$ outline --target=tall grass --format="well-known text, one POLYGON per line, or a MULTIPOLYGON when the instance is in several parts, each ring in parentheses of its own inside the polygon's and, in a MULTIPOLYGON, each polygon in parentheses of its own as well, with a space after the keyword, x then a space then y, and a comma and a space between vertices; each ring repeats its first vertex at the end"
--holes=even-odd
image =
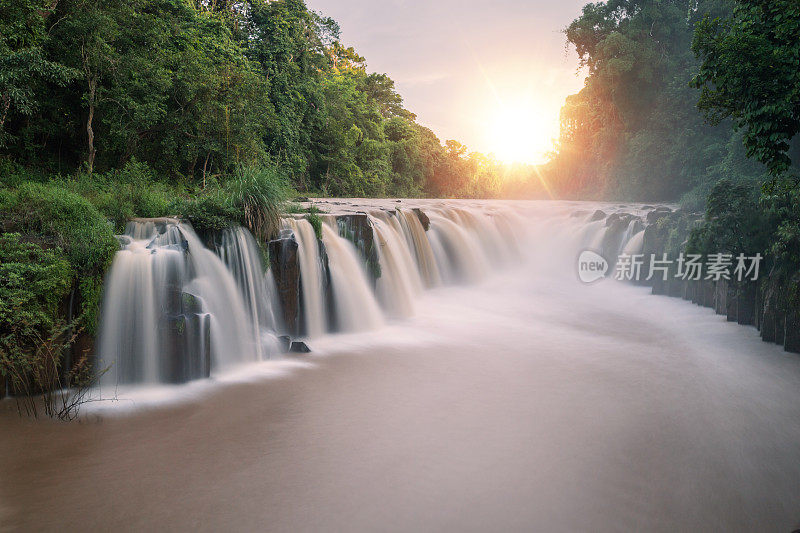
POLYGON ((239 167, 225 186, 225 196, 229 205, 235 212, 240 223, 249 229, 257 239, 263 242, 272 238, 278 233, 283 206, 291 193, 279 167, 265 166, 263 167, 239 167))

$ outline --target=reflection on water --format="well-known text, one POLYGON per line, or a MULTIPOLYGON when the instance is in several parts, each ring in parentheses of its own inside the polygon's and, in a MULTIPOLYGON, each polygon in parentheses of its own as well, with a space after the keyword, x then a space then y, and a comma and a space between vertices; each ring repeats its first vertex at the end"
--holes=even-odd
MULTIPOLYGON (((139 408, 92 407, 93 416, 79 424, 20 421, 8 408, 0 416, 0 524, 10 529, 174 529, 257 531, 792 531, 800 518, 800 359, 760 340, 754 330, 728 323, 711 311, 614 282, 582 285, 574 272, 577 251, 594 237, 584 219, 570 215, 580 208, 590 215, 595 205, 529 203, 514 207, 526 229, 521 258, 502 269, 488 263, 488 277, 476 285, 455 285, 419 292, 416 280, 400 280, 385 292, 418 291, 411 313, 372 333, 329 335, 312 342, 313 356, 258 364, 204 383, 147 391, 123 391, 139 408)), ((396 269, 410 260, 405 255, 395 257, 396 269)), ((384 238, 397 238, 384 223, 384 238)))

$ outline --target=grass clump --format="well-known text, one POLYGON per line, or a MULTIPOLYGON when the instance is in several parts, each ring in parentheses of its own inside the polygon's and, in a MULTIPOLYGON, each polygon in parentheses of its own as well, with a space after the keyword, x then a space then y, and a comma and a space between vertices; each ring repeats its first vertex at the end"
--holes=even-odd
POLYGON ((308 213, 305 218, 310 223, 314 230, 317 239, 322 241, 322 227, 323 221, 319 214, 319 209, 312 205, 308 210, 308 213))
POLYGON ((263 242, 272 238, 278 233, 283 205, 289 196, 289 188, 285 179, 282 175, 280 168, 275 166, 263 166, 261 167, 240 167, 226 184, 224 194, 228 205, 235 214, 238 223, 248 228, 258 240, 263 242))

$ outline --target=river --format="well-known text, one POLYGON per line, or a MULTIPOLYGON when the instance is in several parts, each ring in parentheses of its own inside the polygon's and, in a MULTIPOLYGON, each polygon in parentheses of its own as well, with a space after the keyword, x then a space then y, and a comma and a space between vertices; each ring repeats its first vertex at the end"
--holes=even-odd
POLYGON ((530 224, 521 258, 474 284, 437 287, 416 298, 413 314, 370 332, 328 335, 309 340, 313 353, 255 363, 214 378, 181 386, 125 389, 116 403, 86 406, 84 419, 70 424, 19 419, 8 400, 0 405, 0 530, 389 531, 791 531, 800 526, 800 358, 760 339, 755 329, 731 324, 711 310, 614 281, 581 284, 574 273, 577 253, 565 211, 596 208, 579 204, 560 205, 557 217, 541 204, 526 204, 521 216, 530 224))

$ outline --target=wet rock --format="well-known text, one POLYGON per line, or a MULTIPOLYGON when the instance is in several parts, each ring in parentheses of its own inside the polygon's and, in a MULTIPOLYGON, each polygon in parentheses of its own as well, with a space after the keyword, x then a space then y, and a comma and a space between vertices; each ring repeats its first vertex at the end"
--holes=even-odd
POLYGON ((732 322, 738 322, 738 292, 733 284, 728 283, 728 287, 726 301, 726 311, 727 321, 732 322))
POLYGON ((184 356, 186 351, 186 317, 182 315, 166 316, 159 324, 161 331, 160 337, 165 340, 160 360, 161 364, 161 374, 166 382, 171 383, 183 383, 188 380, 187 363, 184 356))
POLYGON ((377 248, 374 241, 374 234, 371 222, 365 213, 352 214, 340 215, 336 217, 337 224, 340 236, 350 241, 354 244, 366 265, 369 274, 374 284, 381 274, 377 248))
POLYGON ((281 311, 280 315, 286 332, 293 334, 298 334, 300 310, 300 273, 298 253, 298 244, 293 235, 289 237, 285 237, 268 242, 268 249, 270 264, 277 288, 278 298, 281 304, 281 311))
POLYGON ((646 222, 649 224, 654 224, 660 220, 670 215, 672 211, 664 211, 654 210, 647 213, 646 218, 646 222))
MULTIPOLYGON (((618 254, 622 246, 622 239, 627 230, 632 216, 615 213, 606 218, 606 228, 601 245, 600 254, 615 263, 618 254)), ((642 271, 644 272, 646 276, 646 271, 642 271)))
POLYGON ((426 232, 430 229, 430 220, 428 216, 419 208, 414 208, 413 210, 420 222, 426 232))
POLYGON ((307 345, 305 342, 299 341, 293 341, 288 352, 298 354, 303 353, 311 353, 311 349, 307 345))
POLYGON ((784 349, 789 352, 800 353, 800 313, 796 308, 791 310, 786 314, 785 323, 784 349))
POLYGON ((775 304, 775 300, 772 295, 766 296, 763 305, 763 309, 761 317, 760 330, 762 340, 766 342, 776 342, 777 335, 776 334, 777 325, 775 304))
POLYGON ((703 307, 714 308, 715 304, 715 282, 708 280, 704 280, 702 286, 702 291, 701 304, 703 307))
POLYGON ((187 292, 181 292, 181 309, 183 314, 199 314, 203 313, 203 301, 197 296, 187 292))
POLYGON ((668 285, 667 296, 679 298, 683 296, 685 281, 679 278, 671 277, 668 280, 668 285))
POLYGON ((745 283, 737 288, 737 323, 744 325, 751 325, 755 324, 756 305, 756 289, 754 284, 750 283, 745 283))
POLYGON ((607 215, 604 211, 600 210, 596 210, 590 219, 590 222, 592 222, 605 219, 607 215))

